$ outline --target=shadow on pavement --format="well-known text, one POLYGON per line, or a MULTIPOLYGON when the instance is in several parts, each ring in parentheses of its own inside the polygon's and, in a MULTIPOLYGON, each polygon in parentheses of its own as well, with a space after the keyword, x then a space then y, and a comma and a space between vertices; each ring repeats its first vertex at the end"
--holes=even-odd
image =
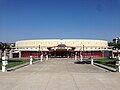
POLYGON ((74 62, 74 64, 91 64, 91 62, 89 61, 81 61, 83 62, 79 61, 75 61, 77 62, 74 62))

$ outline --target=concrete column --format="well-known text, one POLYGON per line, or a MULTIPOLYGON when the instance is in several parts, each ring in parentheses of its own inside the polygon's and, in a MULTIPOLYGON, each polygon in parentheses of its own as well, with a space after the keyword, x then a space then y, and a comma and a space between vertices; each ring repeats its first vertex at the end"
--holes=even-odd
POLYGON ((120 56, 117 56, 116 61, 116 66, 117 64, 116 71, 119 72, 120 72, 120 56))
POLYGON ((91 65, 95 64, 93 62, 93 56, 90 57, 91 63, 91 65))
POLYGON ((21 51, 19 51, 19 58, 21 58, 21 51))
POLYGON ((100 51, 102 52, 102 57, 104 57, 104 51, 100 51))
POLYGON ((48 55, 46 55, 46 60, 48 60, 48 55))

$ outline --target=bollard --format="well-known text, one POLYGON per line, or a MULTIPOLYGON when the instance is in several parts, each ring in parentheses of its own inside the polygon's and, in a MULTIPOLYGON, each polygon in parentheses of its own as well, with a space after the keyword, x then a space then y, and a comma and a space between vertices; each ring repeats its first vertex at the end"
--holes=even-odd
POLYGON ((41 55, 41 63, 43 59, 43 55, 41 55))
POLYGON ((48 55, 46 55, 46 60, 48 60, 48 55))
POLYGON ((116 71, 119 72, 120 72, 120 56, 117 56, 116 61, 116 66, 117 64, 116 71))
POLYGON ((90 57, 91 63, 92 66, 93 64, 93 56, 90 57))
POLYGON ((32 65, 33 58, 34 57, 30 56, 30 65, 32 65))
POLYGON ((82 63, 83 59, 83 56, 81 54, 80 56, 80 60, 82 63))

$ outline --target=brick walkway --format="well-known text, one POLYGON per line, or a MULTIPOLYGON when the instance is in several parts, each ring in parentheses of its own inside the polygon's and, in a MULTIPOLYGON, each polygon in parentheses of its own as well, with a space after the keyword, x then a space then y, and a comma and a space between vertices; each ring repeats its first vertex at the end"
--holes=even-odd
POLYGON ((120 73, 112 72, 107 71, 96 66, 88 64, 75 64, 73 59, 49 59, 51 60, 35 63, 37 64, 29 65, 27 66, 16 70, 11 72, 4 73, 0 72, 0 90, 119 90, 120 86, 119 84, 120 82, 120 73))

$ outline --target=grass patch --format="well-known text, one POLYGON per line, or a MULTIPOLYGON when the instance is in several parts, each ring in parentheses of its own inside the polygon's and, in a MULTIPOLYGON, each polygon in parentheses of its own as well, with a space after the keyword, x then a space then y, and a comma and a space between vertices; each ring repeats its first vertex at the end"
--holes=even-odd
MULTIPOLYGON (((29 64, 29 59, 16 58, 11 58, 13 59, 9 59, 8 62, 7 68, 9 68, 19 65, 23 64, 28 62, 29 64)), ((2 61, 0 61, 0 70, 2 67, 2 61)), ((33 62, 39 60, 37 59, 33 59, 33 62)))
POLYGON ((113 59, 103 58, 99 58, 101 59, 94 59, 94 62, 102 64, 108 66, 115 68, 116 68, 116 61, 113 59))

